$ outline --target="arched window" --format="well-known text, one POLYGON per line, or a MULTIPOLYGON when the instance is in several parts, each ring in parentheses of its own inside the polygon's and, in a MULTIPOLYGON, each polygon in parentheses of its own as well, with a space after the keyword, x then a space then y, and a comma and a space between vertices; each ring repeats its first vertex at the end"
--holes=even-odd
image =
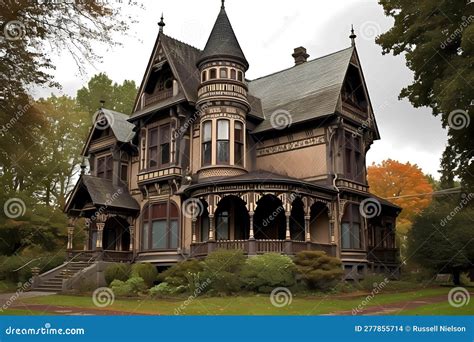
POLYGON ((230 77, 231 79, 236 80, 237 78, 236 74, 236 70, 235 69, 231 69, 231 74, 230 72, 231 77, 230 77))
POLYGON ((205 82, 207 79, 207 71, 203 71, 202 74, 202 82, 205 82))
POLYGON ((164 250, 177 249, 178 247, 179 235, 179 226, 178 221, 179 213, 176 205, 172 202, 164 202, 150 205, 144 208, 143 213, 142 229, 141 250, 164 250))
POLYGON ((243 82, 243 75, 242 71, 238 71, 238 80, 241 82, 243 82))
POLYGON ((216 79, 217 77, 217 73, 216 69, 210 69, 210 74, 209 78, 212 79, 216 79))
POLYGON ((217 164, 228 164, 229 162, 229 120, 218 120, 217 123, 217 164))
POLYGON ((243 133, 243 127, 242 123, 236 121, 234 125, 234 161, 235 165, 238 165, 243 166, 243 133))
POLYGON ((203 166, 210 165, 212 161, 212 121, 207 121, 203 123, 202 130, 202 164, 203 166))
POLYGON ((220 68, 220 78, 228 78, 228 73, 227 68, 220 68))

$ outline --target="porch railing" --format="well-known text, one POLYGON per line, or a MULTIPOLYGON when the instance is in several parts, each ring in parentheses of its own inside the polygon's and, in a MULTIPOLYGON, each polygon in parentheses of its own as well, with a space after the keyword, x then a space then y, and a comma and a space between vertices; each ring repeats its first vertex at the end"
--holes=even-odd
POLYGON ((205 256, 216 249, 220 249, 233 250, 240 249, 246 254, 254 254, 277 253, 293 255, 304 250, 318 250, 326 252, 330 256, 336 256, 336 249, 335 245, 301 241, 266 239, 258 240, 220 240, 213 242, 203 242, 193 243, 191 246, 191 257, 201 257, 205 256))
POLYGON ((398 261, 398 256, 399 250, 396 248, 377 248, 371 249, 369 246, 369 251, 367 257, 370 261, 382 263, 397 263, 398 261))
POLYGON ((69 262, 74 261, 90 262, 94 260, 101 260, 111 262, 128 262, 132 260, 132 252, 128 251, 98 250, 89 250, 87 251, 82 250, 78 251, 68 251, 69 262))

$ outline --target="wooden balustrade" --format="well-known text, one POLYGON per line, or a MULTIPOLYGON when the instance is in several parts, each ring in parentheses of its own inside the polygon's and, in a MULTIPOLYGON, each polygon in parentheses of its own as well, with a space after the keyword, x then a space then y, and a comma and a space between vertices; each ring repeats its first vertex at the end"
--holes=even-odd
POLYGON ((146 106, 153 104, 166 99, 172 97, 173 93, 173 90, 171 89, 166 89, 168 90, 163 90, 158 92, 154 94, 149 95, 145 95, 144 104, 146 106))

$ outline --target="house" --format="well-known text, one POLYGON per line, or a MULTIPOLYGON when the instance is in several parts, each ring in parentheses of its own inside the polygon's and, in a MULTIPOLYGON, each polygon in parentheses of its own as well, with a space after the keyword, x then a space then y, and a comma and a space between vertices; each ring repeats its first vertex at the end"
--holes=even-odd
POLYGON ((165 35, 163 19, 130 117, 104 108, 99 109, 82 153, 89 160, 90 170, 82 173, 64 209, 70 217, 68 249, 71 260, 138 262, 149 262, 159 267, 165 267, 188 258, 202 258, 215 249, 241 249, 249 256, 270 252, 292 255, 303 250, 321 250, 342 260, 348 278, 359 279, 369 270, 397 275, 399 263, 395 239, 396 218, 401 208, 370 193, 366 175, 366 154, 373 142, 380 138, 357 51, 354 31, 350 36, 352 43, 348 48, 311 60, 304 47, 294 49, 294 66, 254 80, 245 78, 249 65, 233 30, 223 3, 204 51, 165 35), (83 249, 73 250, 74 221, 85 217, 85 239, 83 249))

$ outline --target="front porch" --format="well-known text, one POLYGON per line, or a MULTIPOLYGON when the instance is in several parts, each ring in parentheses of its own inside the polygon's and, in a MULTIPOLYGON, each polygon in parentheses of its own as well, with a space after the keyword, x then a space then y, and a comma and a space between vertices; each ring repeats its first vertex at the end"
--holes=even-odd
POLYGON ((191 244, 190 256, 197 258, 204 257, 216 249, 238 250, 242 250, 244 254, 249 256, 267 253, 277 253, 289 255, 293 255, 304 250, 324 251, 327 255, 336 256, 336 245, 311 242, 288 240, 254 239, 247 240, 226 240, 210 241, 195 243, 191 244))
POLYGON ((101 250, 67 250, 68 261, 84 261, 91 262, 95 261, 116 262, 131 262, 133 258, 133 251, 101 250))

